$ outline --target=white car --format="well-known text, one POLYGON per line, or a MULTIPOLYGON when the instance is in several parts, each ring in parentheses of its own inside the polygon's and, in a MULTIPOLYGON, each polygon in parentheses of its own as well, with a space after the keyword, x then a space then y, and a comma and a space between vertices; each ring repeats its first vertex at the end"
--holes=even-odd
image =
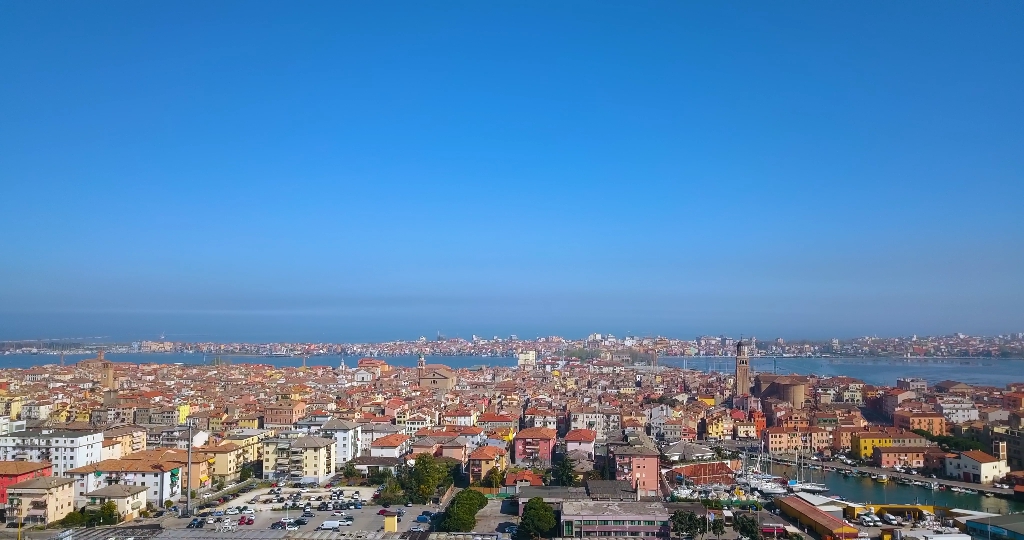
POLYGON ((279 521, 279 522, 287 524, 289 524, 294 521, 294 520, 295 519, 286 517, 287 518, 281 518, 279 521))
POLYGON ((225 511, 225 515, 237 515, 239 514, 239 510, 235 508, 230 508, 225 511))
POLYGON ((298 491, 301 493, 307 493, 311 490, 308 488, 300 488, 298 491))
POLYGON ((299 527, 297 525, 291 524, 287 524, 285 528, 289 531, 295 531, 299 530, 299 527))
POLYGON ((241 513, 247 515, 253 515, 256 513, 255 512, 253 509, 249 508, 243 510, 242 509, 241 513))

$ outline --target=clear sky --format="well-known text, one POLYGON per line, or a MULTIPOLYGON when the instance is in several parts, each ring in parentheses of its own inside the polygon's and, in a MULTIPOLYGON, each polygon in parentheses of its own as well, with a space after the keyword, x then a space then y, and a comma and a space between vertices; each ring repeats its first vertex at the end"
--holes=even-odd
POLYGON ((1024 3, 994 2, 36 2, 2 1, 0 13, 0 339, 92 335, 136 338, 172 335, 255 340, 300 339, 371 340, 446 335, 633 333, 691 337, 699 333, 799 337, 1024 331, 1024 3))

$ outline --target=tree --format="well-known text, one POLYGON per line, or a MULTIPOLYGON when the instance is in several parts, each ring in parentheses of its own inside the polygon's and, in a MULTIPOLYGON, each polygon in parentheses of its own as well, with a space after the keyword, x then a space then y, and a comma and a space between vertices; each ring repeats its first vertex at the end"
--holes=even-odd
POLYGON ((121 521, 115 502, 107 502, 100 507, 99 514, 99 520, 101 525, 115 525, 121 521))
POLYGON ((480 492, 473 490, 463 490, 453 497, 440 524, 441 529, 450 532, 471 532, 477 523, 475 517, 478 511, 487 505, 487 498, 480 492))
POLYGON ((239 479, 244 482, 253 477, 251 469, 247 466, 244 466, 240 471, 239 479))
POLYGON ((408 472, 408 483, 407 488, 410 499, 413 503, 424 504, 428 502, 443 482, 448 472, 448 467, 443 463, 430 454, 423 453, 416 456, 414 465, 408 472))
POLYGON ((169 510, 170 509, 174 506, 174 502, 168 498, 163 505, 165 509, 169 510))
POLYGON ((575 463, 566 455, 554 468, 552 472, 552 479, 561 486, 573 486, 575 482, 575 463))
POLYGON ((542 498, 535 497, 530 499, 524 507, 524 509, 518 530, 516 534, 515 540, 532 540, 536 538, 546 537, 553 533, 557 524, 554 511, 551 507, 544 502, 542 498))
POLYGON ((342 475, 346 478, 353 478, 359 476, 359 472, 351 461, 347 461, 344 466, 342 471, 342 475))
POLYGON ((672 531, 680 535, 695 538, 705 533, 707 529, 706 519, 699 516, 695 513, 691 511, 676 510, 670 518, 672 531))
POLYGON ((492 467, 480 482, 483 487, 497 488, 503 485, 505 476, 505 473, 496 467, 492 467))
POLYGON ((472 531, 476 524, 475 513, 466 505, 451 506, 450 504, 440 524, 440 528, 445 531, 454 532, 468 532, 472 531))
POLYGON ((742 537, 752 540, 760 540, 761 536, 760 529, 757 519, 751 516, 742 514, 737 516, 734 518, 733 529, 742 537))
POLYGON ((82 512, 76 511, 72 511, 60 520, 61 526, 68 528, 79 527, 83 527, 87 525, 86 517, 82 512))
POLYGON ((726 530, 724 518, 719 518, 711 521, 710 532, 713 534, 719 539, 721 538, 722 534, 724 534, 726 530))

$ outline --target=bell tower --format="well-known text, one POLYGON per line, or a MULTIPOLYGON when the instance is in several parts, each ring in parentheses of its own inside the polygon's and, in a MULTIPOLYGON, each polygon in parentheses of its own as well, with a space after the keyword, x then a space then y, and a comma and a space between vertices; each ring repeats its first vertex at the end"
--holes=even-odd
POLYGON ((737 344, 735 370, 734 397, 742 395, 749 394, 751 386, 749 358, 747 350, 747 344, 741 339, 737 344))
POLYGON ((420 353, 418 357, 417 366, 418 377, 421 379, 424 375, 426 365, 425 358, 424 354, 420 353))

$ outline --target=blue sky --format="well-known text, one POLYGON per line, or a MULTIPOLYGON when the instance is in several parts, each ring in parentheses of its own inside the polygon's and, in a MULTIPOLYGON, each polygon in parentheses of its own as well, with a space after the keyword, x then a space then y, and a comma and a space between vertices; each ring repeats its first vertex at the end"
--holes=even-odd
POLYGON ((813 337, 1024 330, 1024 46, 1024 5, 1012 2, 705 3, 665 2, 165 2, 2 2, 0 14, 0 339, 88 334, 132 338, 167 332, 209 335, 218 339, 390 339, 433 334, 659 333, 676 336, 719 333, 813 337))

